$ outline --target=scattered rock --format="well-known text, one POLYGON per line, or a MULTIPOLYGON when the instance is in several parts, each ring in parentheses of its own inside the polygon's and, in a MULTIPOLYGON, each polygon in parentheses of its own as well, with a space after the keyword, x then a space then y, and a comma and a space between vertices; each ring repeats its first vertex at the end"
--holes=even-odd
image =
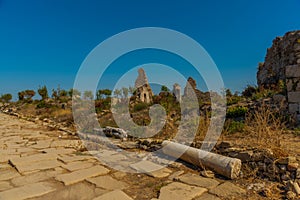
POLYGON ((204 170, 200 172, 200 175, 207 178, 214 178, 215 175, 213 171, 209 170, 204 170))
POLYGON ((299 165, 298 163, 290 163, 287 165, 287 169, 290 171, 296 171, 298 169, 299 165))
POLYGON ((245 151, 241 152, 231 152, 227 155, 231 157, 240 159, 243 162, 247 162, 252 160, 253 151, 245 151))
POLYGON ((291 200, 296 199, 297 195, 293 192, 292 191, 288 191, 286 196, 288 200, 291 200))
POLYGON ((290 157, 287 157, 281 158, 277 160, 277 163, 285 165, 289 165, 287 164, 292 163, 298 162, 296 161, 296 157, 288 156, 290 157))

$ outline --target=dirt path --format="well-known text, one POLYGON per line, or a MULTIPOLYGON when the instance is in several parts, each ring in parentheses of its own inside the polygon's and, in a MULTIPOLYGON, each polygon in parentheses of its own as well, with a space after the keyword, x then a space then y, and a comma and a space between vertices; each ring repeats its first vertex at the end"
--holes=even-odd
MULTIPOLYGON (((58 131, 49 131, 43 126, 0 113, 0 200, 45 199, 68 199, 72 200, 81 199, 95 199, 108 200, 115 199, 126 200, 135 199, 139 200, 148 199, 172 200, 235 199, 235 198, 246 199, 247 191, 229 181, 225 181, 221 179, 200 177, 196 170, 193 170, 179 163, 175 163, 167 168, 149 174, 126 173, 112 169, 104 165, 88 152, 82 152, 82 142, 76 137, 70 138, 58 131)), ((111 160, 111 162, 119 163, 123 158, 123 154, 117 154, 106 149, 100 149, 99 151, 105 160, 111 160)), ((134 166, 144 165, 147 167, 157 164, 149 162, 141 162, 137 163, 128 163, 134 171, 134 166)))

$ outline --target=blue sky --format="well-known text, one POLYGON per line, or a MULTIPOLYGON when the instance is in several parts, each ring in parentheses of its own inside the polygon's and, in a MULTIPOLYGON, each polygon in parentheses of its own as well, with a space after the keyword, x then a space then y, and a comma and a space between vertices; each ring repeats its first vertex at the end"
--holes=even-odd
MULTIPOLYGON (((68 89, 72 87, 77 72, 82 62, 92 49, 110 36, 129 29, 141 27, 163 27, 179 31, 193 38, 203 46, 216 63, 221 73, 226 87, 234 90, 241 90, 248 84, 256 84, 257 63, 264 60, 267 48, 271 46, 273 39, 277 36, 281 36, 288 31, 300 29, 300 0, 294 0, 280 1, 276 0, 246 1, 235 0, 227 1, 196 1, 128 0, 91 1, 67 0, 0 0, 0 94, 9 92, 15 95, 19 91, 26 89, 37 89, 39 85, 47 85, 49 90, 58 86, 68 89)), ((119 73, 116 68, 108 77, 119 73)))

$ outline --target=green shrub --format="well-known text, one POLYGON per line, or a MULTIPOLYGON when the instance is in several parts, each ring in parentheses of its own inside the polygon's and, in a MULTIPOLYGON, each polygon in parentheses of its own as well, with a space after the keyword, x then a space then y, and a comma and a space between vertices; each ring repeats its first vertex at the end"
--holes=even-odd
POLYGON ((244 131, 244 129, 245 125, 243 121, 228 121, 225 126, 226 126, 225 129, 228 134, 232 134, 235 133, 240 132, 240 133, 244 131))
POLYGON ((133 106, 135 107, 133 108, 134 112, 140 111, 145 109, 149 106, 145 103, 139 103, 133 106))
POLYGON ((249 97, 251 97, 258 92, 258 88, 255 86, 248 85, 242 93, 242 96, 247 97, 251 98, 249 97))
POLYGON ((37 109, 44 108, 50 108, 51 106, 51 105, 42 100, 42 101, 39 102, 36 106, 37 109))
POLYGON ((245 117, 246 112, 247 114, 248 108, 246 107, 238 106, 240 107, 229 107, 227 110, 227 114, 225 115, 229 118, 245 117))

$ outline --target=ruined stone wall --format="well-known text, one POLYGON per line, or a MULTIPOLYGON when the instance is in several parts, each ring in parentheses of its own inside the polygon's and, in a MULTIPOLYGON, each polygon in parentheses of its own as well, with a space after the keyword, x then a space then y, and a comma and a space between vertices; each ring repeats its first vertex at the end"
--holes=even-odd
POLYGON ((284 84, 285 88, 286 95, 288 102, 288 112, 294 115, 297 121, 300 122, 300 31, 287 32, 283 37, 278 37, 275 39, 273 41, 272 47, 267 50, 267 54, 265 58, 265 62, 259 66, 259 69, 257 75, 257 79, 258 85, 260 89, 279 89, 281 82, 284 84))
POLYGON ((289 111, 292 115, 293 113, 297 119, 298 122, 300 122, 300 64, 298 64, 294 65, 286 66, 285 71, 286 79, 287 97, 289 105, 289 111))
POLYGON ((135 82, 136 94, 136 100, 146 103, 152 103, 153 101, 153 93, 151 88, 148 82, 148 80, 145 72, 143 68, 139 68, 138 72, 138 76, 135 82))
POLYGON ((258 87, 263 88, 278 89, 278 84, 280 84, 280 80, 284 82, 286 77, 285 74, 285 70, 286 66, 295 65, 300 64, 300 31, 287 32, 283 37, 276 37, 273 41, 272 47, 267 49, 267 53, 265 58, 265 62, 259 65, 259 69, 257 75, 258 87))

